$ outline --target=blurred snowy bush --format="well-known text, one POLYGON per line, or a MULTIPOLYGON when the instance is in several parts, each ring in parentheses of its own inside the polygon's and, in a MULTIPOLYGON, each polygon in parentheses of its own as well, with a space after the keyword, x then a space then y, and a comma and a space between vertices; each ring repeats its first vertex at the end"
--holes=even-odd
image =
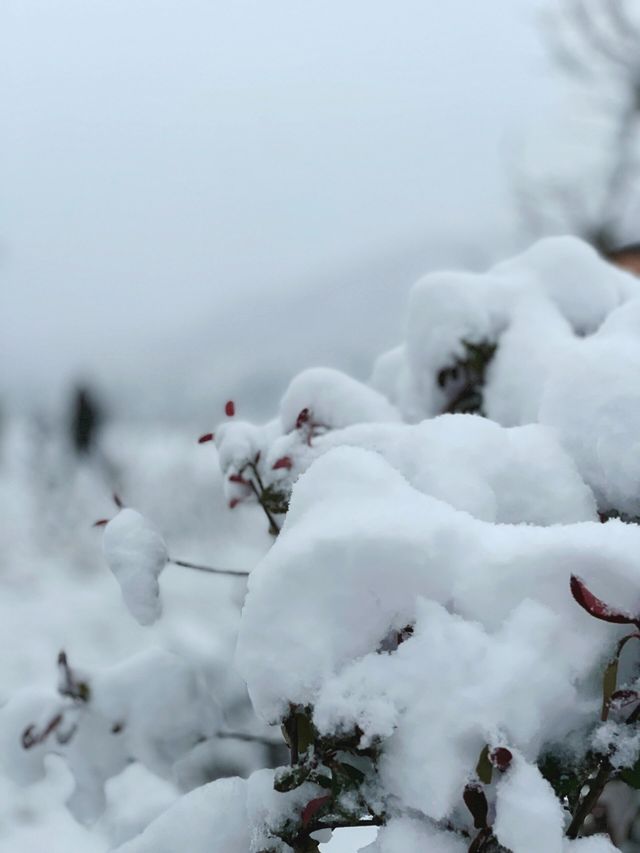
MULTIPOLYGON (((126 495, 146 515, 122 508, 105 528, 105 554, 132 614, 145 625, 160 616, 160 588, 167 608, 158 625, 171 618, 173 579, 187 574, 183 566, 215 556, 211 569, 251 570, 241 616, 245 579, 198 575, 198 613, 209 613, 215 650, 204 639, 170 651, 145 651, 128 661, 79 674, 62 655, 58 692, 25 685, 0 708, 3 763, 16 780, 29 784, 44 774, 47 753, 63 757, 76 780, 69 807, 82 821, 96 821, 106 804, 105 783, 134 761, 188 793, 118 849, 125 853, 312 853, 341 827, 381 827, 369 853, 608 853, 617 844, 631 851, 640 777, 640 684, 637 644, 640 617, 640 285, 575 238, 551 238, 482 275, 449 272, 429 275, 416 284, 410 298, 406 340, 377 361, 368 386, 334 370, 315 368, 294 377, 273 420, 261 426, 242 421, 229 401, 224 422, 200 440, 214 443, 220 474, 206 460, 212 451, 194 447, 192 476, 196 493, 221 476, 221 488, 207 504, 206 525, 174 525, 170 488, 126 495), (282 734, 289 760, 272 770, 277 754, 268 744, 282 734), (226 727, 232 709, 243 731, 226 727), (248 686, 250 710, 236 672, 248 686)), ((194 504, 174 502, 198 518, 202 497, 194 504)))

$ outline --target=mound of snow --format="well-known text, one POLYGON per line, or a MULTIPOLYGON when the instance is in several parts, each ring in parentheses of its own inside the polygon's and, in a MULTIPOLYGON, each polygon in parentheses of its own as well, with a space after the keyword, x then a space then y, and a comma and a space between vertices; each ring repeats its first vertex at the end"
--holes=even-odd
POLYGON ((169 558, 165 543, 159 531, 137 511, 125 507, 107 524, 104 531, 103 548, 106 561, 120 586, 125 603, 136 620, 143 625, 151 624, 158 619, 162 611, 158 579, 169 558))

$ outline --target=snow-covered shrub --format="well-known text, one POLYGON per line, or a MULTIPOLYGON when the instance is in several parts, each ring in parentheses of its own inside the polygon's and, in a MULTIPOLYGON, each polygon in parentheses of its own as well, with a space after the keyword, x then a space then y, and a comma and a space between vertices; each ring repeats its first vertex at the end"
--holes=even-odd
MULTIPOLYGON (((191 664, 168 652, 148 653, 104 672, 81 676, 61 656, 59 692, 26 689, 0 709, 3 756, 9 772, 27 784, 43 774, 47 751, 64 756, 77 782, 70 806, 82 820, 95 819, 103 802, 105 782, 134 760, 190 791, 123 847, 120 853, 310 853, 343 826, 381 827, 369 853, 607 853, 625 842, 631 822, 615 804, 615 791, 625 790, 633 814, 640 785, 640 527, 633 522, 640 516, 640 285, 576 239, 555 237, 482 275, 430 274, 412 290, 405 341, 377 361, 369 385, 331 369, 308 370, 293 379, 273 420, 261 426, 240 420, 230 400, 224 422, 200 440, 213 440, 229 509, 238 517, 253 503, 261 509, 274 542, 250 573, 232 666, 246 681, 254 710, 287 744, 289 762, 248 776, 207 781, 225 738, 214 689, 191 664)), ((144 624, 158 617, 165 564, 191 565, 170 555, 159 532, 135 510, 122 509, 105 528, 105 554, 133 614, 144 624)))

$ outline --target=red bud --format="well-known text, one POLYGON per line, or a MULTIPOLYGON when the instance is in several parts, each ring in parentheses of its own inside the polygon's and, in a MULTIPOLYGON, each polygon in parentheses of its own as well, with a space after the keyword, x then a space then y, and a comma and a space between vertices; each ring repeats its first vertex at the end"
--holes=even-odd
POLYGON ((227 417, 233 417, 235 414, 235 404, 233 400, 229 400, 225 405, 225 413, 227 417))
POLYGON ((104 526, 108 524, 110 520, 108 519, 101 519, 94 522, 93 527, 97 527, 104 526))
POLYGON ((610 698, 610 705, 621 708, 634 703, 640 700, 640 696, 637 691, 628 689, 623 689, 614 692, 610 698))
POLYGON ((249 481, 248 481, 239 474, 232 474, 227 478, 230 482, 239 484, 244 485, 249 485, 249 481))
POLYGON ((506 771, 510 765, 513 758, 511 751, 503 747, 498 747, 491 752, 489 756, 490 761, 496 768, 502 772, 506 771))
POLYGON ((310 420, 310 412, 309 408, 303 408, 297 416, 295 428, 299 429, 310 420))
POLYGON ((234 509, 240 502, 240 498, 233 498, 229 501, 228 505, 230 509, 234 509))
POLYGON ((272 470, 284 469, 289 470, 293 467, 293 462, 289 456, 283 456, 276 461, 272 466, 272 470))
POLYGON ((198 438, 198 443, 200 444, 208 442, 214 440, 215 436, 214 433, 210 432, 202 435, 198 438))

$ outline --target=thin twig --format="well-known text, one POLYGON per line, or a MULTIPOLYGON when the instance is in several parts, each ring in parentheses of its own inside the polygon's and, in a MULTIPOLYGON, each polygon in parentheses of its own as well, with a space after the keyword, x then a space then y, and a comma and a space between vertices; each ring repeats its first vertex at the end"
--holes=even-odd
POLYGON ((326 821, 319 821, 310 827, 310 831, 316 831, 320 829, 336 829, 356 827, 375 827, 382 826, 384 822, 383 817, 371 817, 373 818, 359 820, 339 819, 335 820, 329 819, 326 821))
POLYGON ((247 577, 250 573, 246 571, 219 568, 193 563, 187 561, 170 558, 169 562, 177 566, 203 572, 222 575, 247 577))
POLYGON ((265 490, 263 483, 257 470, 257 466, 253 463, 249 462, 248 464, 252 471, 256 479, 258 486, 251 480, 249 480, 249 484, 265 514, 270 524, 270 533, 276 537, 280 532, 280 527, 271 513, 262 500, 262 494, 265 490))
POLYGON ((277 741, 266 737, 242 732, 222 731, 217 733, 217 737, 221 739, 230 739, 248 742, 254 742, 263 744, 269 746, 281 746, 283 745, 281 741, 277 741))
POLYGON ((566 836, 570 839, 575 839, 578 837, 583 824, 588 815, 591 813, 611 776, 612 770, 611 765, 606 757, 602 763, 596 775, 589 785, 589 791, 579 803, 575 811, 572 819, 566 832, 566 836))

